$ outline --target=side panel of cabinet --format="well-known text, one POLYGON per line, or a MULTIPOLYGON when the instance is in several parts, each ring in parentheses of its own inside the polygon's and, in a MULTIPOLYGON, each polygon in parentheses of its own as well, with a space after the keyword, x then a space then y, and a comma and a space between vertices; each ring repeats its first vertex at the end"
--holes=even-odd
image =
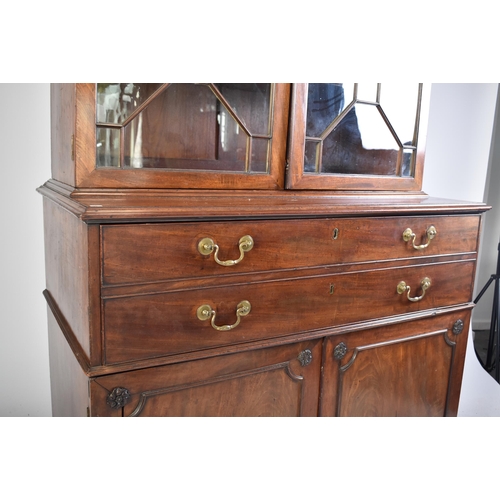
POLYGON ((101 362, 100 345, 100 330, 99 271, 100 264, 99 247, 99 227, 95 225, 87 225, 59 205, 44 198, 44 216, 46 287, 59 312, 70 326, 75 339, 94 365, 101 362))
POLYGON ((48 323, 49 345, 51 397, 52 403, 52 417, 71 417, 69 416, 82 417, 87 416, 89 401, 88 379, 80 366, 62 332, 49 307, 48 310, 48 323))
POLYGON ((75 185, 74 152, 75 114, 75 84, 59 83, 51 85, 51 160, 52 178, 71 186, 75 185))
POLYGON ((92 416, 241 416, 317 416, 322 342, 316 341, 258 350, 131 372, 106 376, 93 380, 91 384, 92 416), (116 388, 126 389, 130 397, 124 407, 112 408, 108 401, 116 388))
POLYGON ((454 314, 386 327, 326 339, 324 354, 324 368, 321 393, 320 416, 346 416, 350 417, 369 416, 391 417, 456 416, 461 384, 470 313, 466 310, 454 314))

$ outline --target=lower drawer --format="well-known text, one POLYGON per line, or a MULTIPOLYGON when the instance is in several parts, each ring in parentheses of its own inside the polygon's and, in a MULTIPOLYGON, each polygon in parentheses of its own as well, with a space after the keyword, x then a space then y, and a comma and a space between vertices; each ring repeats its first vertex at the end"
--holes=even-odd
POLYGON ((105 364, 111 364, 181 353, 276 337, 385 317, 469 302, 472 294, 474 261, 458 262, 396 268, 291 279, 279 279, 272 281, 126 297, 103 299, 104 357, 105 364), (421 282, 427 277, 431 285, 424 292, 421 282))

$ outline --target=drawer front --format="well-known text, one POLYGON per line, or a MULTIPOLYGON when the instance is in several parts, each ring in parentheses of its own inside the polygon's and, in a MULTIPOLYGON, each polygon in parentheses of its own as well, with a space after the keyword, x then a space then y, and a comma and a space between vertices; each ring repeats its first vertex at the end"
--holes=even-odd
POLYGON ((385 317, 469 302, 472 294, 474 261, 400 267, 373 271, 355 272, 242 284, 137 296, 108 298, 103 300, 105 362, 110 364, 241 343, 385 317), (430 286, 424 293, 421 284, 425 277, 430 279, 430 286), (410 301, 408 297, 414 299, 423 296, 419 301, 410 301))
POLYGON ((354 262, 386 260, 474 252, 477 244, 479 216, 355 218, 339 219, 195 223, 135 224, 102 226, 103 269, 102 273, 103 285, 129 284, 275 270, 324 266, 354 262), (243 243, 240 250, 240 239, 246 236, 252 237, 254 246, 243 243), (436 229, 436 235, 429 240, 427 231, 432 227, 436 229), (405 241, 402 234, 407 230, 409 240, 405 241))

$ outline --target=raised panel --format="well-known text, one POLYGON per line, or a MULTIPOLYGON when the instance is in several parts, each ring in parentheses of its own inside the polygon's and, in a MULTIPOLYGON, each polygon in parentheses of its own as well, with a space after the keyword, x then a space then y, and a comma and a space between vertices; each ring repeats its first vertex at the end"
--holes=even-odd
POLYGON ((446 330, 433 332, 427 337, 418 336, 388 343, 377 343, 358 346, 356 358, 343 367, 339 416, 410 416, 415 415, 444 416, 452 353, 451 346, 446 343, 446 330))
POLYGON ((469 318, 468 310, 451 315, 375 329, 343 336, 328 338, 325 349, 325 367, 323 377, 321 415, 357 417, 364 416, 379 416, 386 417, 445 416, 456 413, 458 401, 456 388, 460 386, 463 364, 460 360, 466 343, 469 318))
POLYGON ((321 340, 310 342, 241 353, 103 377, 94 380, 92 386, 93 414, 105 416, 316 416, 319 391, 319 374, 321 359, 321 340), (127 389, 130 399, 124 407, 112 409, 105 401, 117 386, 127 389))
POLYGON ((143 399, 135 410, 134 416, 233 416, 237 417, 252 416, 300 416, 300 404, 304 381, 290 374, 286 364, 280 364, 266 367, 260 370, 239 373, 220 379, 209 379, 197 384, 188 384, 155 391, 144 391, 143 399))

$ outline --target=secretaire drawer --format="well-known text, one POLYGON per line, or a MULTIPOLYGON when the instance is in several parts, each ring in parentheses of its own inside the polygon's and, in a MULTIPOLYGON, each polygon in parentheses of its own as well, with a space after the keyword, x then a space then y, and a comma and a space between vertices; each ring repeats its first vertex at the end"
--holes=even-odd
POLYGON ((196 223, 170 223, 107 225, 102 226, 102 285, 130 284, 229 274, 332 265, 342 263, 393 259, 475 252, 478 234, 479 215, 468 216, 343 218, 336 219, 214 222, 196 223))
POLYGON ((302 278, 277 279, 272 281, 161 293, 122 297, 111 297, 103 300, 104 314, 104 345, 106 362, 110 364, 180 353, 286 335, 428 309, 470 302, 472 293, 474 260, 449 263, 398 267, 373 271, 351 272, 302 278))

